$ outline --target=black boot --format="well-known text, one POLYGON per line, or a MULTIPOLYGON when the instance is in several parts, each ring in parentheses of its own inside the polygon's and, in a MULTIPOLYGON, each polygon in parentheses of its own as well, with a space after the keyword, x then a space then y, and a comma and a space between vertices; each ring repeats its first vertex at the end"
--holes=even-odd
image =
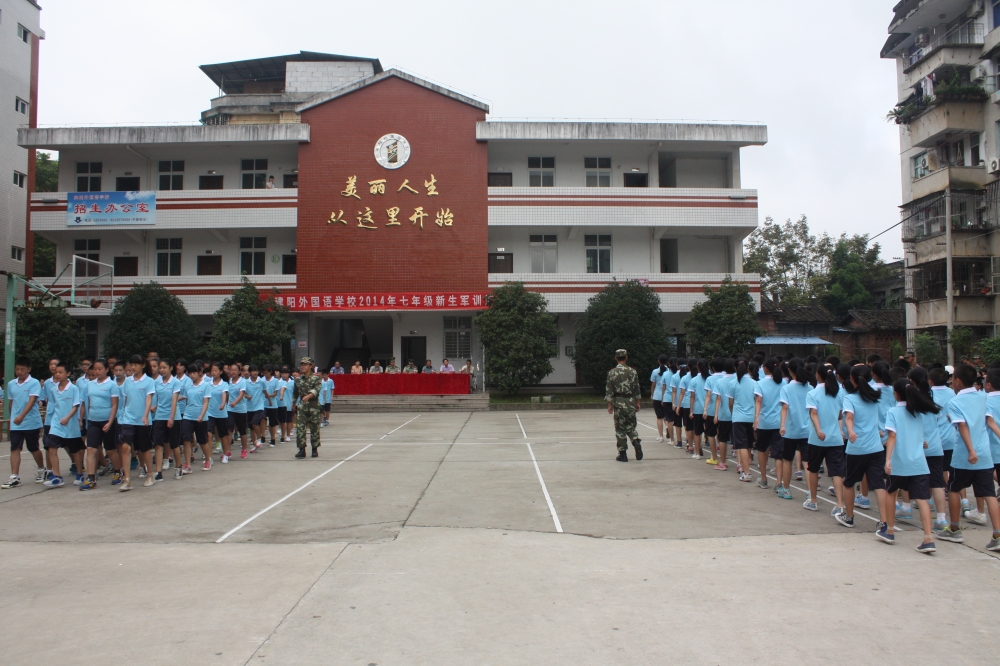
POLYGON ((318 447, 313 446, 311 450, 311 457, 316 458, 318 457, 318 447))
POLYGON ((633 440, 633 446, 635 450, 635 454, 636 460, 641 461, 643 458, 643 452, 641 446, 641 440, 633 440))
POLYGON ((306 457, 305 448, 303 447, 304 448, 299 448, 297 453, 293 456, 297 459, 303 459, 306 457))
POLYGON ((621 462, 628 462, 627 451, 625 450, 621 450, 615 460, 621 462))

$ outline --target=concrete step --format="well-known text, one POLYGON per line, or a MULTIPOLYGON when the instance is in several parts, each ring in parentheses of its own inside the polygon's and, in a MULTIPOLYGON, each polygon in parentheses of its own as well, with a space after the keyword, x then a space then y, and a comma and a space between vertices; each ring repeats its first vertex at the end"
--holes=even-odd
POLYGON ((449 411, 490 411, 489 394, 477 393, 462 395, 358 395, 334 396, 331 406, 331 413, 372 412, 449 411))

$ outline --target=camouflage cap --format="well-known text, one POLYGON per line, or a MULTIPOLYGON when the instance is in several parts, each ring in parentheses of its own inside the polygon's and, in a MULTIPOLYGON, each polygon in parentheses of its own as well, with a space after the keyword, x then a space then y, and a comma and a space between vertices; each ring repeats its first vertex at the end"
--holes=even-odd
POLYGON ((299 365, 310 365, 310 366, 314 365, 314 361, 311 357, 305 356, 307 357, 304 357, 300 360, 299 365))
POLYGON ((623 360, 627 358, 627 350, 623 349, 618 349, 615 353, 616 360, 623 360))

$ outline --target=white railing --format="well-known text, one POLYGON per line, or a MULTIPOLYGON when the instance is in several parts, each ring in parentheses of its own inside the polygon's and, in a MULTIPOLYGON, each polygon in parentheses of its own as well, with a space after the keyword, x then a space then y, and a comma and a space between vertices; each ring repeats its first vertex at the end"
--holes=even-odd
POLYGON ((927 45, 920 47, 914 52, 903 57, 906 68, 911 67, 919 62, 925 57, 939 48, 945 46, 980 46, 984 44, 984 32, 982 24, 971 22, 958 26, 940 36, 929 41, 927 45))

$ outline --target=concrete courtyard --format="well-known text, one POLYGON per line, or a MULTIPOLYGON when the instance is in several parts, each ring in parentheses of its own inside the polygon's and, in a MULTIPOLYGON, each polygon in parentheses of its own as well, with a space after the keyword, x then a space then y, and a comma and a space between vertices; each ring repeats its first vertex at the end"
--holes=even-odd
POLYGON ((1000 578, 999 559, 984 551, 989 529, 967 525, 965 546, 940 542, 935 556, 918 555, 919 530, 905 522, 893 548, 875 540, 873 511, 850 531, 834 522, 825 503, 818 513, 803 511, 801 489, 790 502, 737 479, 734 464, 724 473, 654 440, 652 411, 639 412, 646 459, 616 463, 611 418, 601 410, 529 412, 334 414, 318 459, 293 460, 294 445, 286 444, 179 479, 119 494, 106 477, 93 492, 35 486, 31 463, 21 470, 28 486, 0 492, 0 664, 59 662, 169 664, 362 664, 681 664, 824 663, 847 658, 894 663, 990 664, 1000 652, 1000 633, 992 616, 1000 578))

